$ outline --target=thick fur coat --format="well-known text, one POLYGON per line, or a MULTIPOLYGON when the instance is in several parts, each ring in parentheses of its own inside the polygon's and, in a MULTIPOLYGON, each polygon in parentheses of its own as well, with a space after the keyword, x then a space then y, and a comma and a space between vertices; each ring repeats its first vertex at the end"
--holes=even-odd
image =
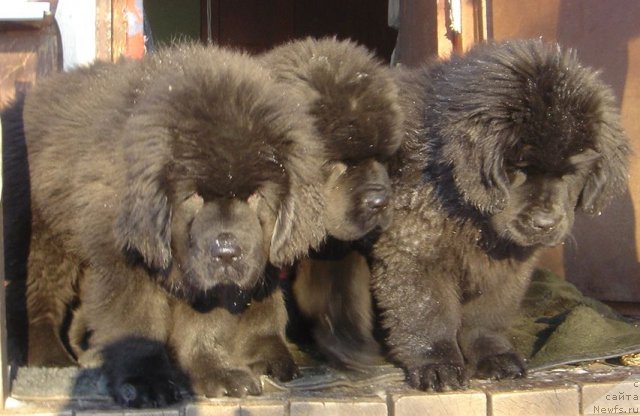
MULTIPOLYGON (((160 51, 135 62, 99 63, 46 79, 27 94, 23 109, 24 132, 7 138, 6 166, 20 166, 25 154, 10 149, 27 149, 31 193, 32 231, 27 280, 27 305, 29 324, 28 362, 32 365, 65 365, 73 362, 59 335, 68 309, 80 302, 70 332, 81 362, 101 361, 113 399, 126 406, 162 405, 179 399, 178 373, 184 373, 195 394, 240 396, 262 392, 258 376, 265 373, 288 381, 297 371, 284 340, 286 313, 275 275, 266 264, 288 262, 309 249, 308 227, 321 217, 322 197, 313 185, 320 182, 320 162, 327 158, 318 143, 304 103, 296 94, 287 95, 252 57, 213 47, 184 45, 160 51), (81 351, 83 328, 89 328, 88 351, 81 351)), ((20 123, 15 118, 3 122, 20 123)))
POLYGON ((296 266, 293 292, 298 309, 292 309, 292 313, 300 313, 308 319, 303 325, 312 324, 315 341, 324 352, 341 363, 351 365, 354 357, 346 355, 346 351, 360 350, 356 357, 364 357, 364 350, 377 351, 377 347, 371 336, 370 296, 361 296, 352 289, 359 278, 351 278, 343 273, 342 261, 348 269, 356 258, 353 243, 370 233, 387 227, 391 220, 391 212, 387 208, 391 193, 391 184, 387 171, 388 162, 399 148, 401 141, 402 114, 398 102, 398 92, 390 71, 369 50, 350 41, 341 41, 334 38, 314 39, 308 38, 276 47, 261 57, 283 87, 300 93, 309 104, 308 110, 327 156, 322 165, 323 180, 319 184, 323 200, 322 232, 328 237, 319 247, 312 247, 311 258, 302 259, 296 266), (352 309, 360 312, 359 316, 348 315, 346 306, 357 299, 363 306, 352 309), (341 321, 339 333, 326 324, 331 321, 341 321))
POLYGON ((594 71, 581 65, 573 54, 539 41, 513 41, 477 46, 466 54, 413 71, 400 72, 398 77, 406 116, 405 140, 391 171, 395 192, 391 205, 395 220, 375 244, 372 253, 373 292, 379 306, 391 356, 406 371, 408 382, 415 388, 437 391, 464 387, 468 377, 499 378, 521 377, 526 371, 525 364, 503 333, 517 310, 541 248, 561 243, 570 233, 575 209, 597 214, 611 198, 626 187, 629 147, 621 126, 613 95, 594 71))

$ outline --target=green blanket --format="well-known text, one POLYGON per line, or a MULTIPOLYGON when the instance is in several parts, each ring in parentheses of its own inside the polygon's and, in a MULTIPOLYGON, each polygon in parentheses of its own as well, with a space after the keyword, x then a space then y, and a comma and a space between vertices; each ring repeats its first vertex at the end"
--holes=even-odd
POLYGON ((577 288, 568 282, 545 270, 538 270, 534 273, 531 285, 522 304, 522 310, 511 328, 512 341, 517 350, 527 357, 529 368, 533 370, 547 368, 559 365, 615 357, 626 354, 640 352, 640 328, 638 324, 625 318, 604 304, 581 294, 577 288))

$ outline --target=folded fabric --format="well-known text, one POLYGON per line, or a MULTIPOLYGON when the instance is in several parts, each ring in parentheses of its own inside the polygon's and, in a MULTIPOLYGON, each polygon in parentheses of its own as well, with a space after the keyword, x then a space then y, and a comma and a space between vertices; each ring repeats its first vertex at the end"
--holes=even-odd
POLYGON ((583 295, 575 286, 548 271, 539 269, 534 273, 530 287, 523 302, 521 312, 515 320, 510 330, 515 348, 526 357, 530 371, 566 364, 610 358, 640 351, 640 328, 637 322, 627 319, 603 303, 583 295))

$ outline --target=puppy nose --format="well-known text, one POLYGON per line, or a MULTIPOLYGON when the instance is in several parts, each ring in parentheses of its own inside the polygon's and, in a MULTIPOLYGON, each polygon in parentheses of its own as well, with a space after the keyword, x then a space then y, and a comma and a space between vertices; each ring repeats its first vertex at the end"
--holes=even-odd
POLYGON ((364 205, 369 209, 376 211, 384 209, 388 205, 389 201, 389 191, 385 188, 381 187, 379 188, 375 188, 368 190, 363 199, 364 205))
POLYGON ((554 228, 561 220, 561 216, 548 211, 536 211, 531 217, 533 227, 543 231, 548 231, 554 228))
POLYGON ((218 235, 213 242, 211 250, 211 255, 224 262, 230 263, 237 260, 243 252, 235 236, 230 233, 225 232, 218 235))

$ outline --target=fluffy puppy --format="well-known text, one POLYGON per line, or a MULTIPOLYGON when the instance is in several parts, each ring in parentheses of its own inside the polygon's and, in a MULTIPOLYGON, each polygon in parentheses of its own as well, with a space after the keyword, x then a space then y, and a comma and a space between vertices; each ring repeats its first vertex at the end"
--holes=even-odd
POLYGON ((373 287, 392 358, 406 371, 408 382, 417 389, 439 391, 464 387, 468 376, 499 379, 524 376, 525 364, 502 332, 518 309, 540 249, 561 243, 571 231, 575 209, 597 214, 611 197, 625 188, 629 147, 622 130, 614 98, 595 72, 581 65, 574 55, 538 41, 514 41, 477 46, 466 54, 399 76, 407 118, 405 144, 392 168, 395 192, 392 202, 394 221, 373 247, 372 262, 373 287))
MULTIPOLYGON (((311 203, 295 219, 282 212, 283 207, 299 206, 297 194, 314 201, 322 198, 304 187, 318 182, 323 151, 315 142, 303 103, 281 91, 255 60, 237 52, 184 44, 153 54, 138 62, 101 63, 51 77, 38 84, 26 97, 23 112, 24 134, 8 138, 10 148, 20 149, 19 142, 25 140, 31 184, 32 233, 28 264, 27 293, 30 365, 63 365, 72 363, 59 335, 67 310, 79 300, 81 308, 76 327, 86 325, 90 332, 88 357, 99 351, 111 396, 125 406, 165 405, 180 398, 177 373, 184 372, 195 394, 243 396, 262 392, 257 375, 266 373, 288 381, 297 371, 284 339, 286 313, 275 275, 265 269, 273 251, 279 252, 289 235, 297 235, 297 220, 311 224, 319 214, 311 203)), ((7 151, 6 158, 15 159, 21 156, 7 151)))
POLYGON ((331 38, 317 40, 308 38, 276 47, 261 58, 285 88, 299 92, 309 104, 309 111, 327 154, 322 169, 323 180, 320 185, 325 204, 322 219, 323 231, 328 237, 321 247, 311 253, 311 258, 302 260, 298 265, 293 291, 300 312, 315 323, 314 336, 321 349, 340 362, 347 363, 354 360, 343 352, 354 350, 376 350, 377 346, 371 338, 371 304, 369 296, 360 296, 356 288, 361 279, 344 276, 341 271, 355 266, 360 261, 354 254, 351 242, 360 239, 375 230, 386 228, 392 219, 387 206, 392 193, 386 164, 400 146, 402 116, 398 103, 398 93, 390 72, 370 51, 350 41, 341 41, 331 38), (346 314, 345 306, 355 301, 359 305, 346 314), (336 332, 334 327, 327 325, 329 321, 340 322, 340 331, 336 332), (322 264, 325 259, 337 263, 322 264))

